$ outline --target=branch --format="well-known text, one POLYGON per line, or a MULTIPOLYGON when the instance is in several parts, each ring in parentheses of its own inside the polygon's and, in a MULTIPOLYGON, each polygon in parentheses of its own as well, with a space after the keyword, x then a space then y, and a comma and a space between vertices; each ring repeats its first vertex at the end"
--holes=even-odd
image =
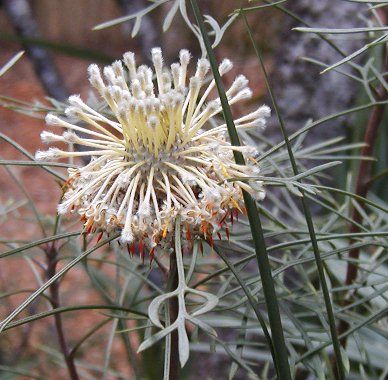
MULTIPOLYGON (((69 351, 63 328, 61 313, 54 314, 55 326, 57 333, 59 343, 71 380, 80 380, 74 363, 73 357, 69 351)), ((55 246, 55 242, 45 249, 46 256, 47 260, 47 266, 46 275, 48 279, 52 278, 56 274, 56 269, 58 252, 55 246)), ((59 280, 52 283, 49 289, 51 300, 52 307, 55 309, 60 307, 59 294, 59 280)))
MULTIPOLYGON (((63 100, 67 98, 69 94, 63 84, 63 82, 50 54, 43 48, 24 41, 23 47, 26 51, 33 64, 34 69, 44 89, 49 96, 59 100, 63 100)), ((27 0, 3 0, 2 4, 9 19, 18 36, 24 39, 29 38, 39 39, 40 37, 38 26, 33 16, 30 4, 27 0)))

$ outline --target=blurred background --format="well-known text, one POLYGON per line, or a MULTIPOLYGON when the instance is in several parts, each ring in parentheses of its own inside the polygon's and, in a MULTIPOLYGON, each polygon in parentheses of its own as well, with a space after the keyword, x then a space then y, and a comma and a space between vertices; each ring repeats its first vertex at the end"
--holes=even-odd
MULTIPOLYGON (((132 22, 127 22, 104 30, 92 31, 93 27, 100 23, 135 12, 149 4, 146 0, 0 0, 0 67, 23 48, 27 54, 5 75, 0 78, 0 92, 2 96, 46 104, 45 97, 50 97, 63 101, 71 94, 88 95, 87 66, 93 62, 102 65, 109 64, 128 50, 136 52, 139 60, 148 63, 150 47, 162 46, 166 62, 173 63, 181 48, 188 48, 195 58, 201 54, 197 41, 178 14, 167 32, 162 32, 163 20, 172 6, 168 2, 144 18, 138 36, 131 38, 132 22)), ((319 73, 321 67, 301 61, 302 56, 312 56, 325 62, 334 62, 339 59, 338 54, 318 39, 291 31, 298 23, 272 8, 248 14, 249 20, 254 29, 254 37, 265 53, 265 63, 272 79, 281 109, 290 131, 301 128, 310 117, 316 119, 356 104, 365 96, 355 82, 333 71, 322 78, 319 73)), ((0 235, 20 242, 40 238, 39 227, 32 221, 30 209, 20 201, 24 196, 17 183, 21 183, 41 214, 54 215, 62 189, 39 167, 12 167, 12 173, 2 168, 0 178, 0 235)), ((0 378, 8 379, 12 376, 1 372, 1 365, 9 366, 22 360, 46 379, 55 367, 57 380, 67 378, 66 370, 57 365, 59 361, 49 347, 56 346, 56 338, 51 317, 12 331, 12 341, 9 334, 0 340, 0 378)), ((268 102, 263 78, 252 50, 244 27, 240 21, 229 27, 216 51, 218 58, 229 57, 236 66, 226 79, 231 82, 237 73, 247 75, 254 95, 251 103, 268 102)), ((322 27, 354 27, 363 22, 357 15, 362 6, 334 0, 300 0, 291 2, 288 7, 302 18, 322 27)), ((3 107, 0 110, 0 130, 32 153, 41 148, 40 133, 45 127, 43 118, 33 118, 3 107)), ((37 287, 36 278, 25 259, 8 260, 8 266, 0 266, 0 293, 22 286, 26 292, 37 287)), ((62 284, 61 302, 66 305, 98 302, 99 296, 88 284, 81 270, 74 268, 66 277, 62 284)), ((306 139, 317 142, 328 137, 342 135, 351 141, 362 134, 365 116, 358 114, 356 118, 348 118, 342 122, 337 119, 325 128, 318 128, 306 139)), ((99 313, 88 312, 66 313, 63 319, 71 342, 75 341, 92 325, 99 322, 99 313)), ((230 13, 241 4, 253 4, 248 2, 203 0, 199 2, 203 13, 212 15, 221 25, 226 22, 230 13)), ((98 334, 94 335, 79 352, 80 357, 86 357, 91 366, 102 361, 106 332, 103 327, 98 334)), ((113 367, 130 377, 131 371, 126 362, 121 341, 115 339, 113 367)), ((23 159, 22 155, 8 143, 0 140, 0 159, 23 159)), ((25 298, 25 293, 6 298, 0 309, 4 316, 25 298)), ((338 42, 348 53, 358 48, 364 43, 362 37, 338 42)), ((281 138, 274 118, 267 129, 265 136, 275 141, 281 138)), ((217 367, 223 366, 218 359, 218 364, 197 370, 207 378, 217 374, 217 367)), ((14 378, 24 378, 22 374, 14 378)))
MULTIPOLYGON (((0 78, 0 95, 30 102, 47 103, 46 96, 62 100, 75 93, 87 97, 89 89, 87 66, 94 62, 101 66, 109 64, 127 51, 135 51, 138 61, 148 62, 150 49, 155 46, 162 46, 166 62, 176 61, 180 48, 189 48, 194 57, 200 56, 200 50, 195 39, 179 16, 175 18, 168 33, 163 34, 161 30, 162 21, 169 9, 168 4, 151 13, 143 22, 139 35, 133 40, 130 35, 132 24, 127 23, 99 31, 91 30, 99 23, 131 13, 147 5, 147 1, 83 0, 48 0, 22 1, 1 1, 0 14, 0 65, 6 62, 19 50, 25 49, 27 53, 8 73, 0 78)), ((1 371, 1 365, 11 367, 18 364, 46 378, 66 379, 68 375, 50 347, 58 347, 56 334, 51 317, 6 333, 0 342, 0 379, 24 378, 24 376, 1 371)), ((1 168, 0 183, 0 207, 4 208, 0 220, 1 236, 21 242, 38 239, 41 235, 41 231, 33 219, 30 208, 20 200, 25 198, 19 186, 5 169, 1 168)), ((35 204, 38 211, 44 215, 54 215, 61 192, 60 186, 46 173, 37 167, 12 167, 12 173, 23 186, 35 204)), ((0 112, 0 130, 32 153, 43 147, 40 138, 40 132, 45 129, 44 116, 35 118, 1 107, 0 112)), ((237 25, 228 31, 225 42, 216 50, 219 57, 229 57, 235 64, 235 68, 228 79, 232 81, 237 72, 243 73, 252 79, 251 86, 257 98, 261 98, 264 92, 263 81, 258 75, 254 57, 247 55, 248 47, 234 36, 242 33, 243 26, 237 25)), ((61 284, 61 305, 101 303, 100 296, 91 286, 82 269, 73 268, 61 284)), ((27 262, 21 258, 15 258, 0 268, 0 293, 22 286, 26 291, 37 286, 36 277, 27 262)), ((102 316, 97 312, 66 313, 63 318, 70 345, 77 341, 90 327, 101 322, 102 316)), ((102 328, 77 354, 92 366, 102 364, 109 329, 102 328)), ((201 1, 204 11, 214 16, 220 23, 225 21, 235 5, 225 2, 201 1)), ((130 377, 132 373, 125 358, 125 351, 121 340, 115 339, 113 347, 113 367, 130 377)), ((267 39, 279 25, 278 18, 267 11, 268 19, 256 33, 263 46, 270 49, 267 39)), ((7 297, 0 309, 2 317, 23 301, 27 293, 7 297)), ((23 159, 23 155, 2 139, 0 145, 0 157, 8 159, 23 159)), ((150 367, 157 372, 160 366, 149 352, 150 367)), ((210 358, 214 361, 213 370, 215 375, 223 363, 210 358)))

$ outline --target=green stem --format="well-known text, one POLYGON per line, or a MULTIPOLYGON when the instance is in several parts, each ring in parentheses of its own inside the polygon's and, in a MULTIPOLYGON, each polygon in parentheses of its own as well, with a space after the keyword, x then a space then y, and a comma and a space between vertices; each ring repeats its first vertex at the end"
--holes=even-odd
MULTIPOLYGON (((268 257, 260 218, 255 201, 252 198, 247 192, 243 191, 243 195, 255 247, 257 261, 263 285, 263 290, 268 312, 269 323, 271 328, 272 337, 274 348, 274 362, 279 380, 291 380, 291 373, 288 361, 288 353, 286 347, 274 283, 272 276, 271 269, 268 257)), ((218 91, 230 139, 233 145, 240 145, 239 139, 225 91, 220 75, 218 71, 216 59, 206 32, 205 25, 196 0, 191 0, 192 8, 203 38, 216 84, 218 91)), ((241 152, 234 151, 234 156, 236 163, 244 165, 245 161, 241 152)))
MULTIPOLYGON (((319 281, 321 286, 330 327, 331 336, 333 343, 334 350, 338 365, 337 369, 338 373, 338 378, 342 380, 345 379, 345 369, 343 364, 340 345, 338 337, 333 309, 331 302, 330 295, 325 277, 323 265, 319 250, 316 234, 309 206, 303 188, 298 188, 302 195, 301 200, 304 213, 309 233, 318 272, 319 281)), ((284 140, 286 145, 294 175, 297 176, 299 172, 285 126, 279 110, 277 102, 270 83, 269 82, 268 77, 260 51, 254 41, 251 29, 243 11, 242 14, 247 30, 264 75, 265 82, 271 98, 278 120, 284 140)), ((301 183, 303 181, 299 180, 297 181, 301 183)))

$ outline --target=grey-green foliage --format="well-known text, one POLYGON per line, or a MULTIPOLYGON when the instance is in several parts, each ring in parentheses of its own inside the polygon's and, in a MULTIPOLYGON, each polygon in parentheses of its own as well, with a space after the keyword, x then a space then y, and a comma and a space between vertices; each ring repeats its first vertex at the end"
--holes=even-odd
MULTIPOLYGON (((165 16, 162 28, 163 32, 168 31, 178 11, 188 27, 197 39, 204 55, 206 55, 206 52, 200 32, 198 28, 189 18, 187 9, 186 0, 153 0, 150 5, 132 14, 102 23, 94 27, 94 30, 99 30, 114 26, 131 20, 135 20, 131 34, 132 37, 136 37, 140 29, 141 23, 144 16, 165 4, 169 6, 169 10, 165 16)), ((205 15, 205 20, 211 29, 211 33, 213 36, 213 47, 217 46, 221 41, 223 35, 229 26, 233 23, 237 16, 236 14, 232 14, 222 27, 211 15, 205 15)))
MULTIPOLYGON (((376 86, 387 87, 386 74, 376 58, 370 56, 371 49, 383 49, 386 38, 386 29, 376 11, 388 2, 352 0, 350 2, 364 3, 371 16, 363 29, 329 30, 312 26, 299 28, 298 32, 310 32, 335 47, 335 41, 329 35, 361 33, 373 41, 335 62, 321 62, 313 57, 307 59, 327 71, 335 70, 361 85, 368 97, 365 102, 350 109, 338 109, 335 113, 301 123, 298 131, 290 135, 290 142, 300 175, 293 172, 285 141, 275 144, 265 138, 265 132, 243 133, 246 140, 256 144, 260 153, 257 160, 262 172, 251 181, 262 181, 266 188, 267 200, 257 205, 262 219, 266 246, 272 268, 291 367, 294 375, 297 371, 307 378, 311 376, 318 379, 334 378, 329 361, 333 352, 327 310, 319 283, 312 241, 300 203, 301 189, 315 211, 313 219, 318 247, 325 271, 335 320, 346 320, 350 325, 347 349, 342 351, 343 365, 352 379, 383 379, 387 374, 388 331, 386 315, 388 291, 387 240, 388 230, 387 203, 372 193, 366 200, 354 194, 352 186, 357 165, 349 166, 342 189, 339 184, 327 185, 331 167, 345 161, 358 162, 362 142, 343 141, 339 136, 312 144, 306 144, 306 135, 330 122, 362 113, 368 115, 376 104, 387 101, 376 101, 374 91, 376 86), (355 284, 346 285, 347 254, 352 247, 360 249, 360 257, 352 262, 358 267, 359 275, 355 284), (355 207, 362 213, 363 223, 358 225, 360 232, 349 234, 349 226, 356 223, 351 218, 351 210, 355 207), (361 55, 365 60, 355 62, 354 58, 361 55)), ((164 338, 164 379, 170 367, 171 340, 169 333, 177 327, 182 336, 181 361, 200 353, 229 359, 229 379, 239 375, 266 379, 274 376, 271 352, 266 336, 267 316, 262 282, 257 267, 249 224, 245 218, 235 221, 229 238, 224 232, 213 248, 203 241, 195 241, 192 253, 183 255, 179 287, 169 294, 158 264, 144 265, 138 257, 131 257, 113 241, 115 235, 95 245, 88 236, 83 236, 83 245, 73 223, 47 217, 43 226, 43 235, 30 242, 13 242, 1 236, 3 266, 16 257, 23 257, 37 280, 26 289, 8 289, 0 296, 4 299, 27 291, 31 295, 3 319, 1 329, 8 330, 61 312, 102 310, 107 318, 104 322, 112 328, 106 339, 104 363, 91 365, 85 355, 77 357, 76 353, 100 331, 100 325, 93 326, 74 347, 80 374, 89 379, 103 377, 126 378, 125 374, 113 369, 112 346, 113 339, 122 339, 130 365, 138 376, 148 376, 150 370, 133 359, 133 348, 127 338, 129 334, 136 334, 143 342, 139 349, 154 348, 153 343, 164 338), (95 305, 65 306, 55 310, 48 305, 44 290, 75 266, 79 265, 104 302, 95 305), (42 246, 56 240, 63 266, 53 278, 46 282, 39 273, 39 261, 43 259, 42 246), (178 323, 168 326, 169 310, 160 303, 173 295, 180 296, 180 312, 191 324, 178 323), (39 312, 16 318, 34 302, 39 302, 39 312), (201 307, 205 307, 206 314, 201 313, 201 307), (190 342, 186 328, 190 328, 190 342)), ((178 9, 187 18, 186 1, 153 1, 137 14, 100 25, 107 27, 135 17, 134 36, 144 14, 165 3, 171 4, 162 29, 167 31, 178 9)), ((33 161, 33 156, 9 137, 0 135, 4 142, 12 145, 26 157, 26 161, 13 161, 4 159, 0 163, 13 172, 16 165, 36 165, 51 173, 54 179, 65 179, 61 169, 33 161)), ((38 117, 48 111, 62 112, 64 105, 52 100, 49 107, 1 97, 2 104, 17 111, 38 117)), ((210 15, 206 19, 214 35, 214 45, 221 43, 227 27, 239 19, 241 10, 236 10, 221 29, 210 15)), ((31 207, 31 200, 21 197, 1 207, 0 224, 16 208, 25 204, 31 207)), ((51 347, 37 347, 59 366, 64 366, 63 356, 51 347)), ((4 373, 24 373, 29 364, 21 362, 14 365, 12 370, 5 365, 0 368, 4 373)), ((295 16, 287 10, 287 2, 274 2, 273 8, 289 17, 295 16)), ((184 18, 199 40, 204 52, 204 45, 198 27, 184 18)), ((168 266, 168 254, 157 258, 161 265, 168 266)), ((260 5, 250 8, 248 12, 262 12, 260 5)), ((221 377, 225 374, 225 368, 216 368, 221 377)), ((196 378, 197 368, 189 367, 196 378)))
POLYGON ((0 68, 0 77, 6 73, 23 55, 24 53, 24 51, 22 51, 18 53, 13 57, 6 63, 1 67, 0 68))

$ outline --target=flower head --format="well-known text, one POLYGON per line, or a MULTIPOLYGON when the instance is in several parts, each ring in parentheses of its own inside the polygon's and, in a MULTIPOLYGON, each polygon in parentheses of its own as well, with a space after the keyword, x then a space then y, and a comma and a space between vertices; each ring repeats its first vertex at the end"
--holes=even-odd
MULTIPOLYGON (((253 147, 231 145, 226 138, 226 124, 217 124, 216 116, 222 112, 219 98, 209 99, 215 84, 214 80, 207 81, 209 62, 205 59, 198 60, 195 74, 188 79, 189 52, 183 49, 179 55, 179 63, 173 63, 169 70, 164 64, 160 48, 153 48, 152 55, 154 70, 144 65, 136 66, 134 53, 125 53, 122 61, 117 61, 104 69, 102 75, 99 68, 94 64, 89 67, 89 81, 102 98, 103 105, 99 108, 90 106, 74 95, 69 98, 69 104, 64 119, 49 113, 46 118, 47 125, 63 127, 66 131, 60 136, 46 131, 41 134, 44 142, 63 142, 83 147, 78 151, 66 151, 54 148, 36 154, 37 159, 53 159, 71 157, 90 157, 89 163, 79 168, 71 168, 62 201, 57 208, 59 213, 77 212, 85 222, 86 231, 98 229, 104 231, 121 230, 121 242, 128 244, 131 249, 137 244, 153 252, 155 247, 169 247, 173 234, 174 220, 180 216, 187 239, 200 235, 211 239, 213 234, 226 227, 228 219, 243 209, 242 188, 258 199, 265 197, 260 182, 248 182, 258 171, 257 165, 237 165, 233 159, 233 151, 241 151, 247 158, 254 156, 256 151, 253 147), (230 181, 233 177, 241 180, 230 181)), ((270 111, 268 107, 262 106, 255 111, 235 120, 236 128, 263 127, 270 111)), ((230 105, 252 96, 245 76, 238 76, 226 92, 230 105)), ((223 75, 233 67, 229 60, 224 60, 219 67, 220 74, 223 75)))

